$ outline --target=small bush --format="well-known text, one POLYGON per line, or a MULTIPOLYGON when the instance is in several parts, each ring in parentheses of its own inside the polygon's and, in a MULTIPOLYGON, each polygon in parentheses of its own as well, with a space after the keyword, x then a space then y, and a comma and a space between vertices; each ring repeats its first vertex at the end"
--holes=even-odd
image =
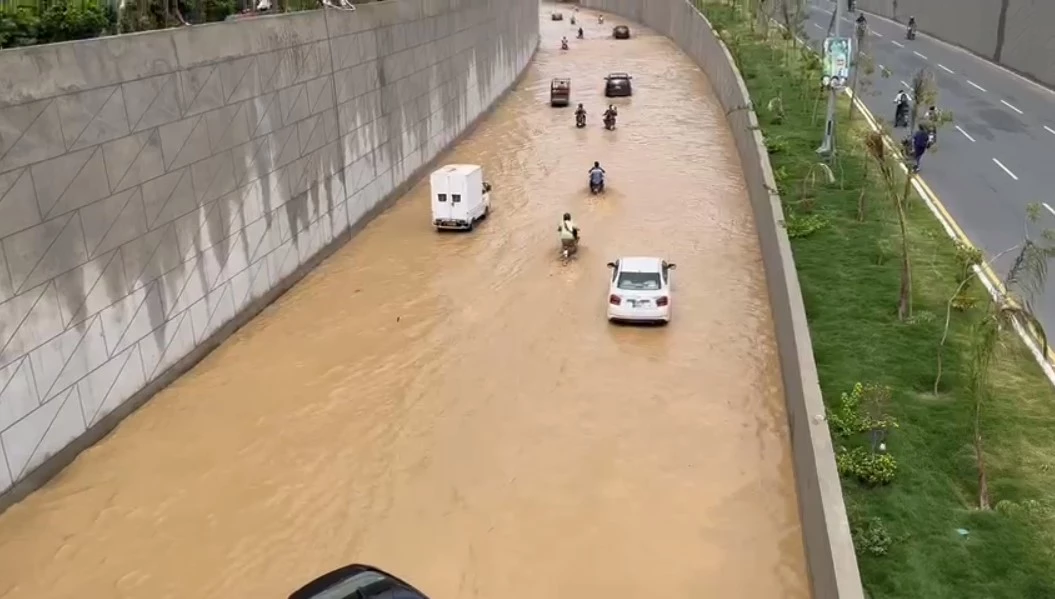
POLYGON ((50 43, 94 38, 107 32, 113 26, 116 15, 108 5, 102 5, 95 2, 72 3, 62 0, 49 5, 40 18, 39 33, 39 42, 50 43))
POLYGON ((840 475, 850 478, 854 478, 869 486, 881 486, 891 483, 896 476, 898 466, 893 456, 885 453, 873 453, 862 447, 858 447, 848 451, 845 447, 840 447, 836 453, 836 463, 840 475))
POLYGON ((0 6, 0 48, 6 48, 33 45, 37 43, 39 20, 32 11, 24 7, 14 7, 0 6))
POLYGON ((801 238, 806 237, 828 226, 829 221, 821 215, 813 214, 809 214, 802 216, 791 214, 786 219, 786 228, 789 238, 801 238))
POLYGON ((887 554, 893 542, 892 538, 881 519, 877 518, 870 518, 862 525, 853 527, 852 534, 852 540, 856 550, 859 555, 865 554, 878 557, 887 554))

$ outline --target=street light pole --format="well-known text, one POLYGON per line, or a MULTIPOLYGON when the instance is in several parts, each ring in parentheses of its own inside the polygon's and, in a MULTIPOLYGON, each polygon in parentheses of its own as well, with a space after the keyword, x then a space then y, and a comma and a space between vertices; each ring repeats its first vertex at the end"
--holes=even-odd
MULTIPOLYGON (((830 89, 825 127, 824 138, 821 146, 817 149, 817 153, 829 157, 834 156, 836 148, 835 123, 837 103, 837 93, 839 88, 834 83, 834 81, 829 81, 829 85, 830 89)), ((834 24, 833 31, 829 34, 834 38, 840 38, 840 33, 841 23, 843 16, 843 3, 848 0, 835 0, 836 5, 833 22, 834 24)))

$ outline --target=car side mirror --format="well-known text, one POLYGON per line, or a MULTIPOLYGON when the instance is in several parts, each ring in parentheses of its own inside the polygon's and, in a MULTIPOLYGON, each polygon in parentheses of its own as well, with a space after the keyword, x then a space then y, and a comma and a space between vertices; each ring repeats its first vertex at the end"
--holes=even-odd
POLYGON ((665 266, 665 268, 671 270, 676 269, 676 264, 672 263, 666 263, 665 266))
POLYGON ((616 263, 614 262, 608 262, 607 265, 608 268, 616 268, 616 263))

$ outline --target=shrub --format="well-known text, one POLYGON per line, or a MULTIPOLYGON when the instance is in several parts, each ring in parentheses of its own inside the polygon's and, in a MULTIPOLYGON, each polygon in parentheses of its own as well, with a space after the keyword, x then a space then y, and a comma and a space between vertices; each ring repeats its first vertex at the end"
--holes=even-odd
POLYGON ((852 532, 852 540, 858 554, 868 554, 874 556, 882 556, 887 554, 893 540, 881 519, 877 518, 870 518, 862 525, 854 526, 852 532))
POLYGON ((840 447, 836 453, 836 460, 838 471, 842 476, 855 478, 865 485, 872 486, 879 486, 889 484, 895 478, 897 471, 897 463, 893 456, 888 454, 871 452, 861 446, 848 451, 845 447, 840 447))
POLYGON ((60 0, 49 5, 40 17, 39 42, 50 43, 94 38, 105 33, 114 25, 115 15, 111 7, 91 1, 72 3, 65 0, 60 0))
POLYGON ((23 7, 14 7, 0 6, 0 48, 5 48, 32 45, 37 43, 39 20, 31 10, 23 7))

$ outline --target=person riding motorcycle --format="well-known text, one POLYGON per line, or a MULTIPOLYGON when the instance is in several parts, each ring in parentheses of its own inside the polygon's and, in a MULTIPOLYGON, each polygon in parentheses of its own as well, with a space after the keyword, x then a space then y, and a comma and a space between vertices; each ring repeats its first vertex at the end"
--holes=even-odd
POLYGON ((914 16, 909 18, 906 35, 907 39, 914 39, 916 35, 917 25, 914 16))
POLYGON ((603 121, 607 127, 610 122, 612 127, 614 127, 617 114, 617 111, 614 105, 609 105, 603 115, 603 121))
POLYGON ((604 22, 604 18, 603 14, 599 14, 598 17, 598 22, 599 24, 603 24, 604 22))
POLYGON ((598 161, 595 161, 593 167, 588 171, 591 188, 595 186, 602 190, 604 186, 605 174, 604 170, 600 165, 598 161))
POLYGON ((560 237, 562 249, 568 251, 569 255, 576 251, 579 238, 579 230, 573 221, 570 213, 565 213, 559 226, 558 230, 560 237))
POLYGON ((867 21, 864 14, 862 12, 855 21, 858 33, 863 34, 867 31, 867 21))
POLYGON ((578 28, 577 37, 579 39, 584 39, 584 32, 581 26, 578 28))
POLYGON ((573 14, 570 19, 570 23, 571 25, 575 25, 576 23, 576 19, 574 14, 573 14))
POLYGON ((563 37, 561 41, 561 46, 562 50, 567 50, 569 46, 568 41, 566 37, 563 37))
POLYGON ((896 106, 895 119, 895 127, 907 125, 907 116, 909 108, 910 99, 904 90, 899 90, 895 97, 894 101, 896 106))
POLYGON ((585 124, 586 116, 586 111, 582 103, 579 103, 575 111, 575 116, 577 125, 580 123, 585 124))

